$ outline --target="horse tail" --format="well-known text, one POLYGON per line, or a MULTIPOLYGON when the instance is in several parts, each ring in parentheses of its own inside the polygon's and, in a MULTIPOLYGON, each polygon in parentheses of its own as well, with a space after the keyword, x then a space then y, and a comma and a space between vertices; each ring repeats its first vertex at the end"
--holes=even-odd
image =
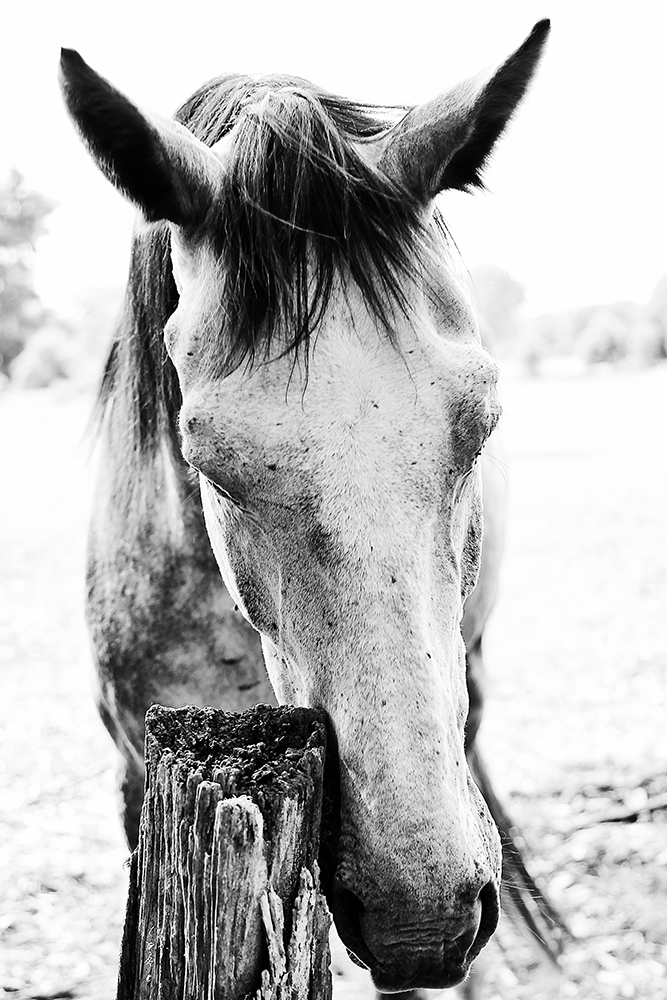
POLYGON ((520 832, 510 818, 496 795, 476 743, 468 749, 468 759, 473 776, 486 802, 499 831, 502 845, 502 876, 501 899, 503 907, 515 923, 525 926, 532 937, 553 964, 558 965, 566 943, 573 938, 562 916, 546 894, 538 885, 528 869, 526 859, 526 847, 520 832))

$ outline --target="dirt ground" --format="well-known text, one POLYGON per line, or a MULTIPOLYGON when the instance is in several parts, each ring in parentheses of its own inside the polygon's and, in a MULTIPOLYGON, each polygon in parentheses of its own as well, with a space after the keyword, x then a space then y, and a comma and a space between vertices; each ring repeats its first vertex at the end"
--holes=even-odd
MULTIPOLYGON (((559 998, 667 1000, 667 810, 649 808, 667 789, 667 463, 667 367, 642 372, 507 380, 504 386, 506 466, 511 492, 511 515, 502 593, 485 642, 490 690, 482 740, 494 781, 531 845, 535 866, 575 935, 558 973, 521 937, 506 924, 486 951, 484 1000, 559 998), (618 808, 637 814, 637 823, 599 823, 618 808)), ((90 402, 63 389, 0 394, 0 743, 0 997, 112 1000, 126 886, 126 851, 116 813, 112 748, 93 707, 91 667, 83 621, 83 557, 90 476, 80 442, 90 402)), ((358 1000, 369 991, 341 960, 335 979, 337 997, 358 1000)))

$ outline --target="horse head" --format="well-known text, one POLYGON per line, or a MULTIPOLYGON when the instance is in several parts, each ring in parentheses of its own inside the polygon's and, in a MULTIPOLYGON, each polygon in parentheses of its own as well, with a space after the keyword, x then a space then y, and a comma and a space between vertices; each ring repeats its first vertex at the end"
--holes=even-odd
POLYGON ((483 348, 456 257, 434 201, 441 191, 478 187, 482 167, 528 86, 548 33, 543 21, 495 73, 464 83, 423 106, 387 118, 293 78, 223 78, 196 94, 182 116, 191 127, 141 111, 70 51, 63 53, 62 78, 67 107, 99 166, 142 211, 145 224, 168 228, 178 303, 163 333, 181 387, 180 438, 184 459, 199 473, 207 531, 225 584, 243 614, 260 634, 269 675, 280 702, 325 708, 339 759, 341 824, 331 896, 335 921, 343 940, 384 991, 450 986, 461 980, 498 923, 499 838, 465 760, 464 733, 468 707, 461 622, 463 605, 476 580, 483 534, 478 456, 499 415, 495 364, 483 348), (205 116, 218 101, 216 128, 202 128, 205 116))

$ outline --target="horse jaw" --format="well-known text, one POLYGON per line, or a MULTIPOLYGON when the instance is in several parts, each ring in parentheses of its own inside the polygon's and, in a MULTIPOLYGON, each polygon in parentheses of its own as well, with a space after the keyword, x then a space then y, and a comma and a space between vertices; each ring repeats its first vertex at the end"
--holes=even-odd
POLYGON ((445 986, 459 980, 496 925, 499 858, 497 835, 466 765, 463 730, 467 713, 464 650, 460 629, 463 601, 476 580, 481 528, 480 485, 475 455, 494 418, 493 385, 496 369, 471 335, 445 341, 427 328, 405 332, 403 358, 369 326, 345 327, 338 312, 322 332, 310 359, 307 385, 291 374, 288 358, 211 383, 197 365, 187 368, 181 424, 185 457, 200 470, 207 530, 225 583, 242 612, 260 632, 270 679, 280 701, 325 708, 336 735, 341 773, 341 830, 332 896, 335 919, 345 944, 373 970, 378 987, 445 986))

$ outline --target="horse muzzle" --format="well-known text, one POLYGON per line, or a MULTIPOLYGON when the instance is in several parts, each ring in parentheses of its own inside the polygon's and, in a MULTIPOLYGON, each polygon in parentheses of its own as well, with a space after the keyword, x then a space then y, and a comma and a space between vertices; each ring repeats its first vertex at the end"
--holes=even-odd
POLYGON ((495 931, 499 916, 499 899, 497 886, 490 880, 477 892, 461 900, 447 916, 423 913, 423 919, 406 920, 407 906, 394 903, 389 912, 365 906, 354 892, 344 886, 344 881, 337 874, 333 890, 333 914, 338 933, 354 961, 369 969, 375 986, 380 992, 393 993, 421 989, 442 989, 455 986, 465 979, 472 963, 495 931))

